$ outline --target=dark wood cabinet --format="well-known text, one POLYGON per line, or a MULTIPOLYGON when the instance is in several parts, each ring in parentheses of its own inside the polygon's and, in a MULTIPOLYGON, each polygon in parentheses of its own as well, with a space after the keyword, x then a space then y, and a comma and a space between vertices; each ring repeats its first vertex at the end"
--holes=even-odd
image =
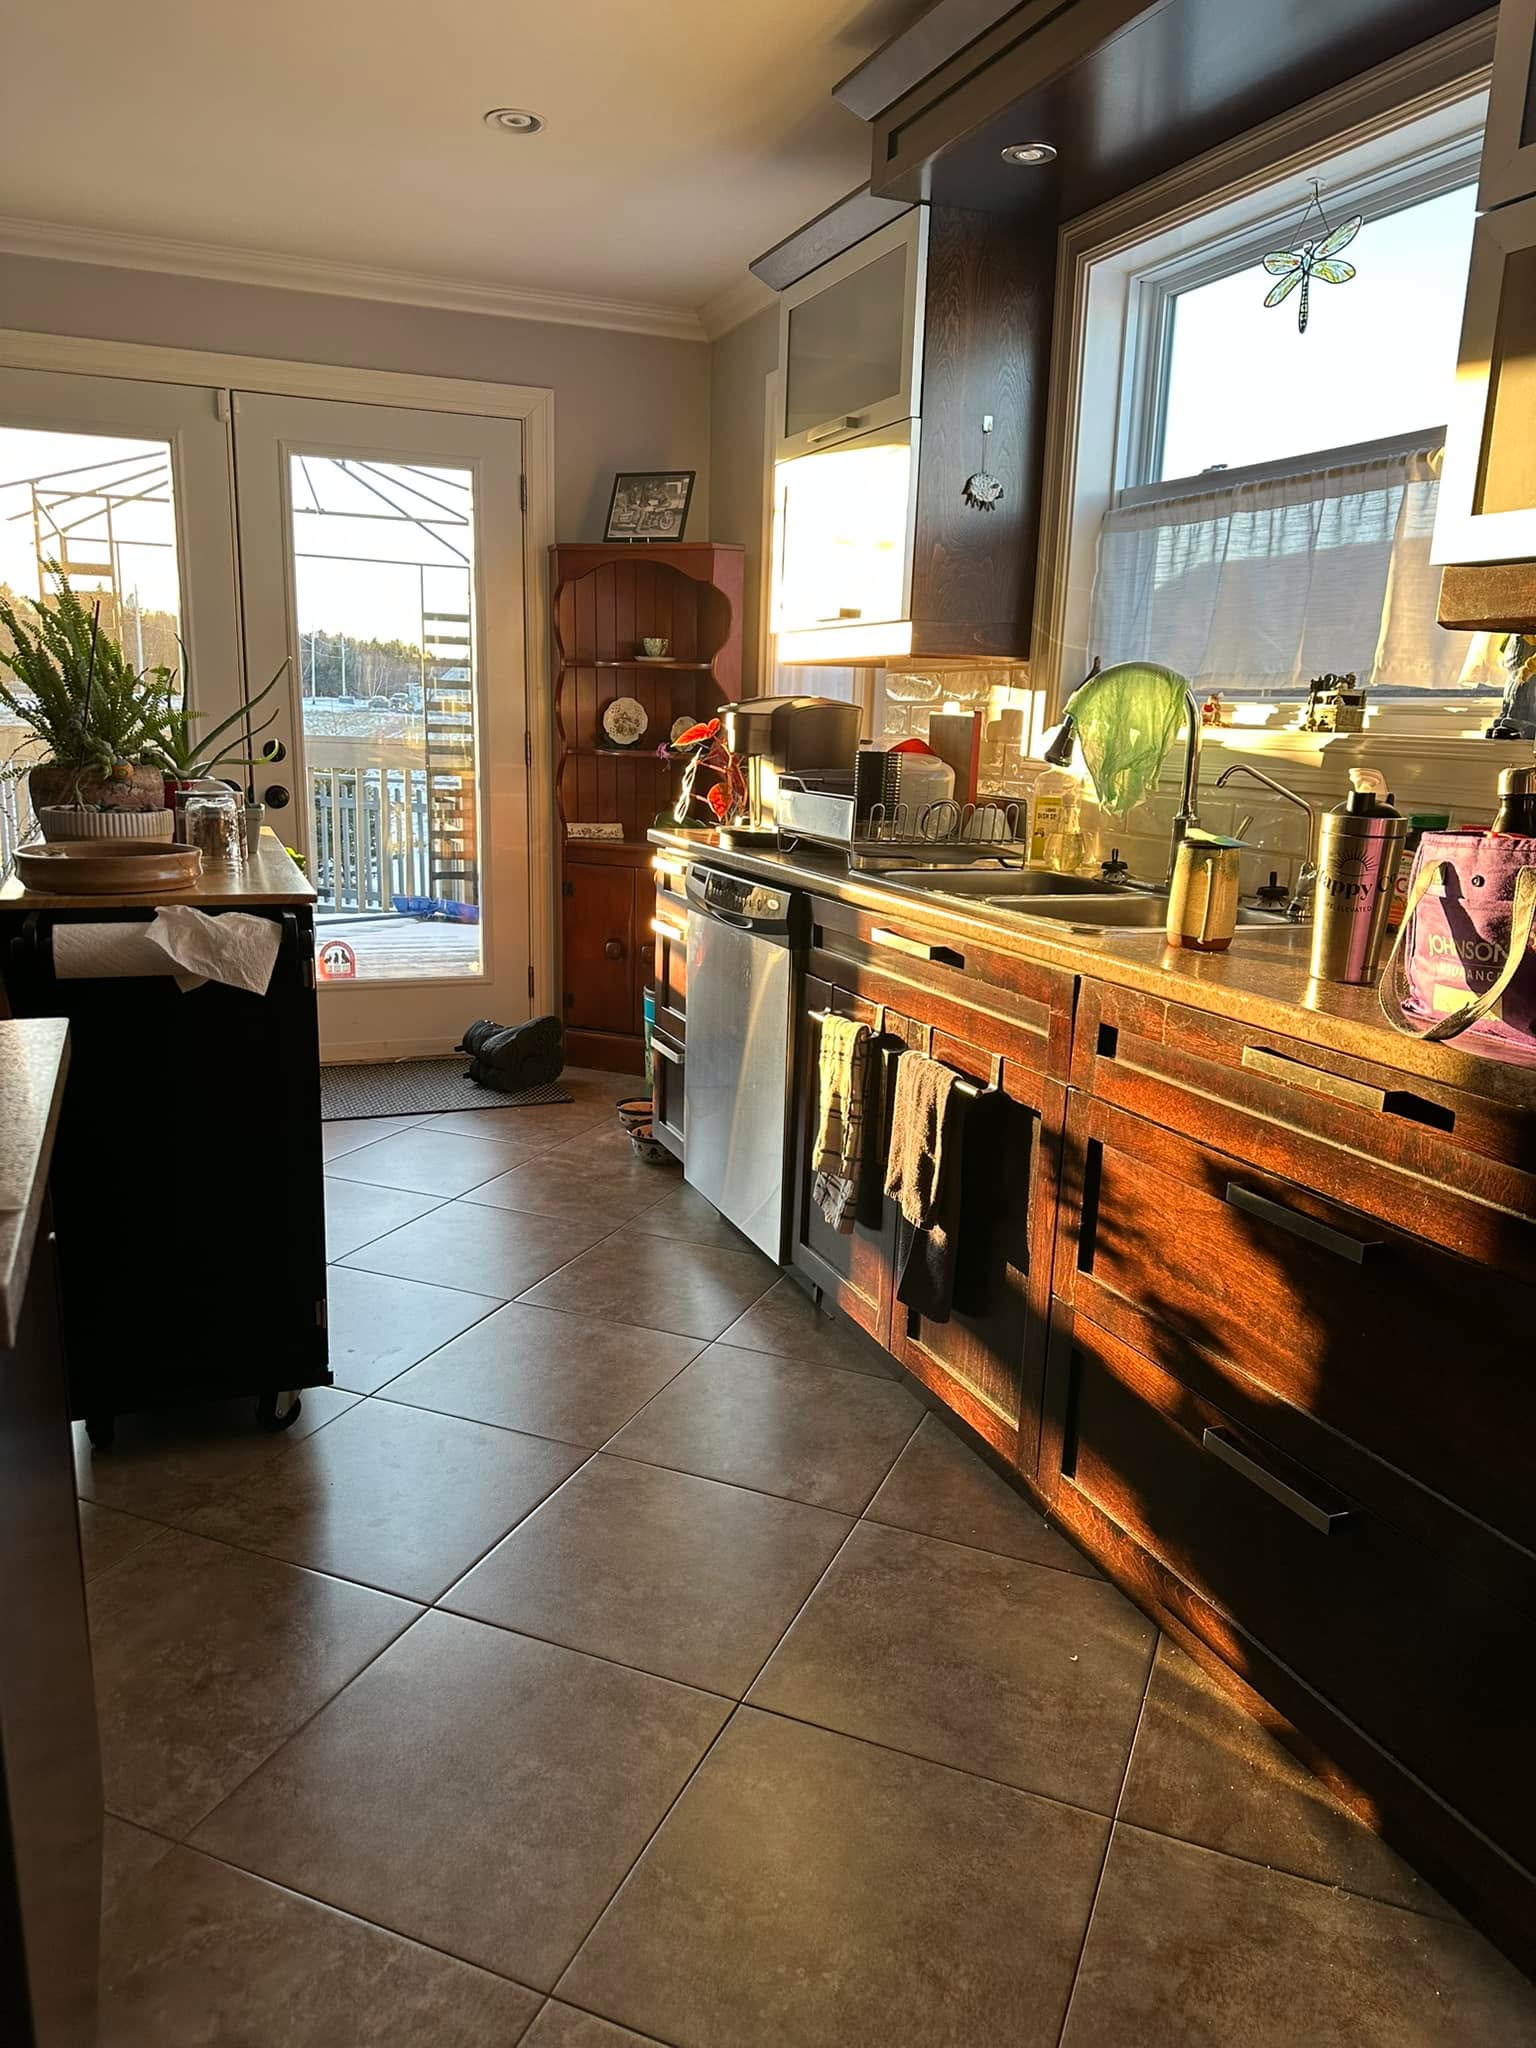
POLYGON ((644 993, 656 968, 651 851, 645 834, 674 801, 681 766, 657 755, 678 720, 707 718, 739 694, 744 551, 740 545, 694 542, 666 545, 563 543, 550 549, 555 651, 556 798, 562 838, 562 1006, 570 1060, 637 1074, 643 1069, 644 993), (604 714, 621 697, 637 701, 646 717, 645 731, 632 744, 617 745, 604 729, 604 714), (606 825, 619 836, 601 839, 570 835, 570 827, 606 825), (669 653, 658 661, 645 658, 643 640, 666 639, 669 653))

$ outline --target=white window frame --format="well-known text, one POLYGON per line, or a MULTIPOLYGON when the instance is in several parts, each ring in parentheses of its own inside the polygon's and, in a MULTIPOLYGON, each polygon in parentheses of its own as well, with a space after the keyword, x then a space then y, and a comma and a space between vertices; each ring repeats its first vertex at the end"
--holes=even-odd
MULTIPOLYGON (((1032 682, 1057 709, 1086 672, 1094 563, 1102 517, 1128 491, 1140 492, 1157 466, 1174 296, 1179 291, 1254 263, 1294 225, 1311 177, 1324 176, 1328 214, 1387 213, 1475 179, 1493 47, 1493 21, 1484 15, 1065 226, 1060 237, 1039 566, 1031 664, 1032 682)), ((1282 464, 1251 466, 1280 476, 1349 460, 1356 450, 1312 450, 1282 464)), ((1158 481, 1149 496, 1212 488, 1213 477, 1240 482, 1248 470, 1158 481)), ((1470 730, 1485 716, 1486 701, 1458 692, 1470 730)), ((1442 728, 1447 699, 1415 691, 1415 707, 1435 713, 1442 728)), ((1396 436, 1363 446, 1378 452, 1408 444, 1396 436)))

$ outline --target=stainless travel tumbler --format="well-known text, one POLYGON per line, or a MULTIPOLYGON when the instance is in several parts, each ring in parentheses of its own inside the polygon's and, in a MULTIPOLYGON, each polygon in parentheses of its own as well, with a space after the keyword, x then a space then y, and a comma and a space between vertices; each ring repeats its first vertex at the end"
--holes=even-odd
POLYGON ((1343 984, 1372 984, 1377 980, 1397 868, 1408 824, 1383 793, 1380 777, 1373 771, 1351 771, 1356 786, 1345 804, 1324 814, 1321 825, 1310 972, 1315 979, 1343 984))

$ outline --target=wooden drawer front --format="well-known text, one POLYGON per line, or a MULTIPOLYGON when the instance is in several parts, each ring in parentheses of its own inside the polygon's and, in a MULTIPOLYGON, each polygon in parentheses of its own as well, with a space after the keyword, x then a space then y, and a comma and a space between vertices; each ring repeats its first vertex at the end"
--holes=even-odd
MULTIPOLYGON (((1269 1432, 1298 1455, 1340 1458, 1328 1468, 1350 1486, 1391 1485, 1390 1474, 1371 1475, 1360 1446, 1536 1551, 1536 1376, 1529 1368, 1536 1290, 1108 1105, 1073 1096, 1067 1148, 1074 1164, 1058 1255, 1056 1290, 1101 1325, 1156 1358, 1198 1356, 1203 1364, 1178 1369, 1220 1398, 1231 1379, 1278 1402, 1269 1432), (1319 1425, 1351 1442, 1314 1448, 1319 1425)), ((1432 1510, 1413 1490, 1414 1515, 1432 1510)))
POLYGON ((1536 1774, 1529 1769, 1529 1712, 1530 1624, 1536 1577, 1480 1580, 1460 1571, 1279 1451, 1270 1441, 1079 1317, 1071 1350, 1071 1421, 1065 1446, 1064 1485, 1088 1501, 1371 1735, 1386 1750, 1515 1856, 1528 1858, 1536 1830, 1536 1774))
MULTIPOLYGON (((1196 1117, 1216 1118, 1223 1106, 1259 1116, 1525 1216, 1536 1215, 1536 1106, 1512 1107, 1443 1083, 1178 1004, 1097 982, 1084 982, 1074 1033, 1073 1080, 1077 1086, 1175 1128, 1197 1128, 1196 1117)), ((1474 1075, 1489 1065, 1467 1056, 1463 1063, 1474 1075)))
POLYGON ((652 1036, 653 1133, 680 1161, 684 1155, 684 1082, 686 1054, 683 1043, 661 1029, 654 1029, 652 1036))
POLYGON ((932 1006, 935 998, 950 1005, 947 1028, 964 1037, 967 1019, 992 1014, 1001 1025, 1010 1024, 1033 1044, 1026 1061, 1036 1070, 1065 1081, 1070 1068, 1072 1011, 1077 978, 1069 971, 1020 958, 977 943, 939 920, 926 921, 909 913, 878 914, 828 899, 812 899, 812 945, 829 964, 828 971, 841 986, 864 986, 847 978, 854 967, 901 981, 930 999, 924 1013, 943 1025, 946 1015, 932 1006))
MULTIPOLYGON (((1008 1099, 995 1162, 996 1179, 987 1208, 990 1229, 984 1252, 984 1298, 970 1314, 956 1310, 947 1322, 933 1322, 893 1300, 890 1345, 893 1355, 1006 1457, 1030 1474, 1035 1471, 1049 1301, 1049 1278, 1055 1231, 1055 1196, 1065 1089, 1004 1062, 995 1079, 1008 1099)), ((935 1054, 980 1085, 993 1083, 993 1064, 971 1048, 937 1036, 935 1054)), ((899 1278, 912 1233, 898 1218, 895 1248, 896 1272, 899 1278)), ((903 1019, 891 1025, 910 1041, 922 1029, 903 1019)))
MULTIPOLYGON (((795 1227, 791 1263, 880 1345, 888 1347, 896 1212, 892 1203, 883 1203, 879 1230, 856 1224, 850 1234, 839 1233, 827 1223, 812 1195, 813 1155, 818 1107, 816 1082, 820 1013, 828 1009, 873 1025, 878 1021, 875 1006, 812 975, 804 980, 796 1094, 795 1227)), ((866 1142, 877 1142, 884 1156, 885 1131, 866 1136, 866 1142)), ((883 1042, 887 1058, 900 1048, 889 1037, 883 1042)))

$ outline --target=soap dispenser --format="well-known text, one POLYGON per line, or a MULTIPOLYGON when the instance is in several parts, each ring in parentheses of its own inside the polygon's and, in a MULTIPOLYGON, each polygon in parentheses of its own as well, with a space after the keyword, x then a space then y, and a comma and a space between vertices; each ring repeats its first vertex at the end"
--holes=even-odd
POLYGON ((1368 768, 1350 770, 1351 792, 1345 802, 1324 814, 1321 823, 1310 972, 1315 980, 1356 985, 1376 982, 1397 868, 1407 830, 1407 820, 1394 808, 1382 774, 1368 768))

